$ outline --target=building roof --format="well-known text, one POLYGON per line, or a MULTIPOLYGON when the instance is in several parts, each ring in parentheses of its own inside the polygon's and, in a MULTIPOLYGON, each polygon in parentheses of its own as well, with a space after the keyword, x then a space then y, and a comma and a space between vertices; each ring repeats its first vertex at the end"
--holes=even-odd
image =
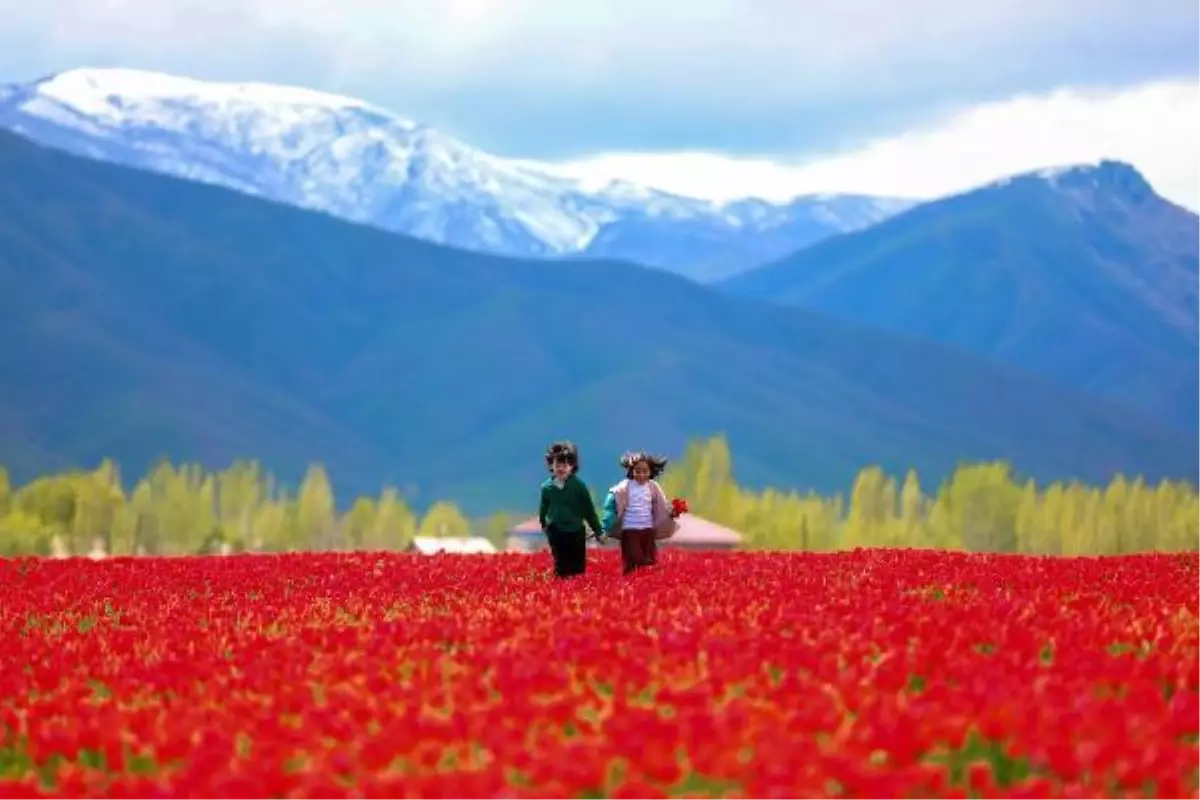
POLYGON ((668 541, 674 544, 687 544, 723 546, 736 546, 742 542, 743 536, 735 530, 688 513, 681 516, 678 520, 680 528, 668 541))
POLYGON ((496 549, 490 541, 481 537, 428 537, 418 536, 414 538, 410 549, 425 555, 441 553, 469 554, 476 553, 497 553, 496 549))
POLYGON ((538 518, 534 516, 521 522, 509 529, 509 535, 529 535, 542 533, 541 526, 538 518))

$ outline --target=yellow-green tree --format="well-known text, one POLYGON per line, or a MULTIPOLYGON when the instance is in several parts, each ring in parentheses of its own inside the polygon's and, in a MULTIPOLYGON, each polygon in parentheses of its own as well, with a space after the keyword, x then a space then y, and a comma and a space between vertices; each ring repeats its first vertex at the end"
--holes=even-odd
POLYGON ((470 525, 469 521, 455 504, 444 501, 437 501, 427 510, 420 523, 419 534, 424 537, 438 537, 449 538, 470 536, 470 525))
POLYGON ((866 547, 881 546, 888 543, 889 533, 895 524, 896 501, 894 480, 887 476, 882 469, 875 465, 860 471, 855 481, 851 494, 850 505, 843 535, 844 547, 866 547))
POLYGON ((919 478, 915 470, 909 469, 906 474, 899 494, 899 513, 894 536, 890 537, 893 545, 912 547, 928 546, 929 538, 926 522, 928 501, 922 491, 919 478))
POLYGON ((494 512, 478 525, 481 535, 498 548, 503 548, 506 544, 508 532, 521 521, 521 516, 508 512, 494 512))
POLYGON ((12 489, 8 471, 5 467, 0 466, 0 516, 8 512, 11 499, 12 489))
POLYGON ((1042 527, 1043 512, 1041 499, 1034 481, 1028 479, 1021 488, 1015 516, 1015 552, 1026 554, 1045 554, 1041 549, 1048 537, 1042 527))
POLYGON ((314 549, 332 549, 343 545, 337 529, 336 505, 332 487, 325 469, 320 464, 314 464, 308 469, 300 486, 296 503, 296 525, 299 539, 303 547, 314 549))
POLYGON ((272 502, 263 503, 255 512, 253 526, 253 541, 259 543, 263 550, 281 552, 304 549, 304 546, 297 523, 295 505, 284 496, 272 502))
POLYGON ((77 553, 98 543, 105 552, 113 552, 113 534, 118 513, 125 503, 124 492, 122 488, 119 471, 113 461, 105 460, 95 471, 76 475, 74 483, 76 497, 75 510, 70 526, 71 538, 77 553))
POLYGON ((690 443, 679 460, 670 464, 662 480, 663 489, 668 495, 688 498, 692 512, 726 525, 732 525, 735 517, 745 513, 737 484, 733 479, 732 458, 728 443, 722 435, 706 441, 690 443))
POLYGON ((0 517, 0 556, 35 555, 49 555, 51 540, 55 532, 46 525, 38 515, 16 508, 10 510, 0 517))
POLYGON ((359 497, 354 502, 350 509, 342 518, 340 526, 346 541, 346 546, 353 550, 377 549, 371 541, 376 511, 375 503, 370 497, 359 497))
POLYGON ((963 544, 968 550, 992 552, 1016 552, 1016 514, 1019 501, 1019 490, 1012 480, 1009 465, 1002 462, 964 466, 956 470, 945 488, 947 504, 951 525, 959 530, 963 544))
POLYGON ((62 475, 40 477, 15 492, 11 505, 17 511, 36 517, 40 525, 51 538, 59 537, 72 553, 81 550, 69 539, 76 506, 75 473, 67 473, 62 475))
POLYGON ((239 461, 216 475, 217 511, 223 538, 239 549, 247 547, 257 549, 263 546, 263 540, 255 525, 256 517, 271 492, 271 487, 258 462, 239 461))
POLYGON ((391 550, 403 550, 411 544, 417 533, 417 518, 411 509, 395 489, 387 486, 383 491, 378 501, 371 531, 371 546, 391 550))

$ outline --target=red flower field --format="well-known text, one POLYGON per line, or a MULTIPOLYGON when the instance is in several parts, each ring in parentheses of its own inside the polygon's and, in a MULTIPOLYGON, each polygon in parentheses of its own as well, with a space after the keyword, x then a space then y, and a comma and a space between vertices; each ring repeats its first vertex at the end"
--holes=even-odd
POLYGON ((1194 554, 1090 559, 1044 559, 923 551, 860 551, 838 554, 666 554, 659 567, 622 579, 615 553, 594 552, 588 576, 565 584, 551 581, 547 555, 419 556, 354 553, 92 561, 0 560, 0 794, 7 796, 454 796, 459 797, 736 796, 1197 796, 1199 562, 1194 554))

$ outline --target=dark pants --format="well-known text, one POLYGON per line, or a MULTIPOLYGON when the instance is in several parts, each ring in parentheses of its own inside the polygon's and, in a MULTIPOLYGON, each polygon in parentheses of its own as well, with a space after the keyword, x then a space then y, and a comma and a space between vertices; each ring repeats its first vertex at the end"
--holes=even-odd
POLYGON ((584 574, 586 569, 586 535, 584 530, 572 531, 562 531, 552 527, 547 532, 547 537, 554 562, 555 573, 557 577, 564 578, 584 574))
POLYGON ((654 529, 632 529, 621 531, 621 549, 624 573, 628 574, 639 568, 653 565, 657 563, 657 542, 654 529))

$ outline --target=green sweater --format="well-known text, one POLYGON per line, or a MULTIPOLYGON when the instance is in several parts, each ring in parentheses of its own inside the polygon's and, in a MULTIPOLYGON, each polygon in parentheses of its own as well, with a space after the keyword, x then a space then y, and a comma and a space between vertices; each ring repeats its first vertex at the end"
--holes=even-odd
POLYGON ((584 482, 574 475, 570 475, 560 489, 552 477, 542 483, 538 516, 543 532, 551 527, 564 532, 584 532, 585 522, 598 536, 601 531, 600 522, 588 488, 584 482))

